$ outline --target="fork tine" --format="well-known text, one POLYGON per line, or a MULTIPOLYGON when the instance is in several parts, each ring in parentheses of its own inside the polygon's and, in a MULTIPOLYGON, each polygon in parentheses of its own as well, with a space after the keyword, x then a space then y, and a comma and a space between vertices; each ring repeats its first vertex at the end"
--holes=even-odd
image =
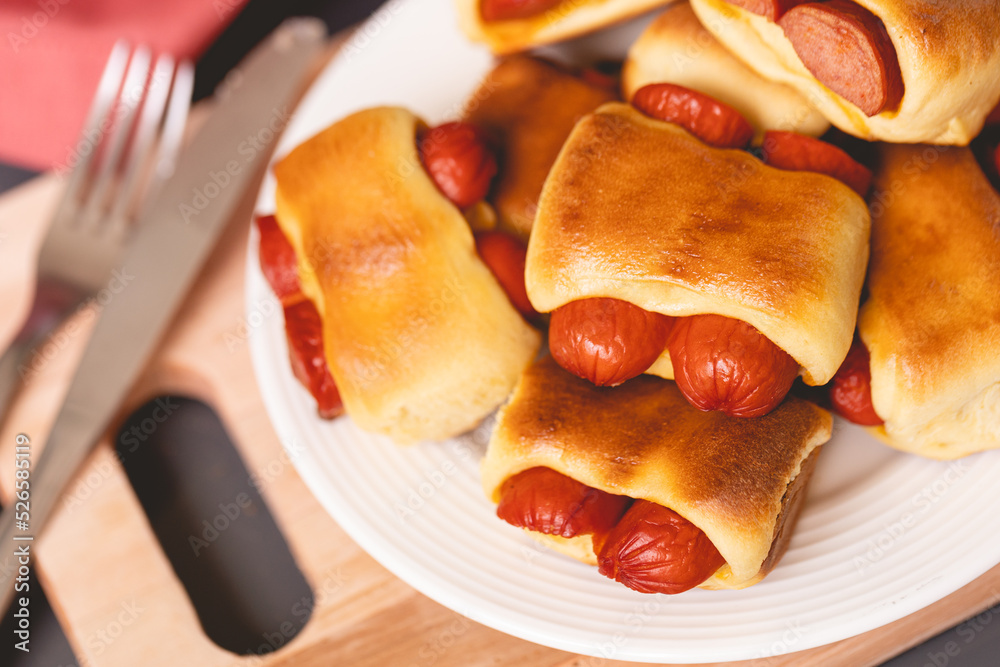
POLYGON ((123 233, 128 225, 130 214, 134 212, 134 205, 140 194, 144 180, 148 173, 150 157, 154 150, 156 134, 159 129, 165 113, 175 66, 174 60, 169 54, 161 54, 157 59, 147 94, 142 106, 142 110, 129 152, 126 158, 123 179, 109 216, 107 233, 116 234, 123 233))
MULTIPOLYGON (((108 190, 117 176, 116 172, 120 165, 119 160, 129 137, 141 102, 143 98, 151 60, 150 50, 142 45, 133 52, 124 83, 118 98, 118 103, 125 111, 112 127, 107 152, 103 155, 96 178, 91 187, 81 218, 81 225, 88 227, 99 222, 107 200, 108 190)), ((117 106, 111 112, 118 115, 117 106)))
POLYGON ((81 136, 92 142, 89 151, 79 157, 79 161, 73 167, 60 202, 53 219, 53 225, 61 224, 74 218, 74 212, 79 208, 79 192, 94 161, 100 136, 100 128, 114 101, 121 85, 129 58, 130 47, 126 41, 120 39, 113 46, 84 124, 81 136), (97 139, 90 139, 96 135, 97 139))
POLYGON ((190 61, 182 60, 179 64, 174 78, 160 140, 153 174, 147 187, 145 201, 147 205, 155 199, 155 194, 163 184, 173 173, 178 153, 183 142, 184 132, 192 97, 194 81, 194 67, 190 61))

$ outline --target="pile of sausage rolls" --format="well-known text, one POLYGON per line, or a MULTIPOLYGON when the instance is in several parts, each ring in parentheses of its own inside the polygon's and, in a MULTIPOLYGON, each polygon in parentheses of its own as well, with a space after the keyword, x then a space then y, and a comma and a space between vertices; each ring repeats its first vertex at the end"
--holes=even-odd
POLYGON ((359 427, 407 443, 461 435, 496 410, 496 423, 482 465, 482 486, 501 520, 639 593, 677 594, 692 589, 738 589, 759 583, 788 548, 818 456, 831 435, 834 414, 865 427, 895 449, 935 459, 954 458, 1000 446, 1000 0, 825 0, 693 0, 689 3, 646 0, 455 0, 460 26, 499 57, 458 118, 436 127, 398 106, 367 109, 341 119, 277 161, 275 213, 257 218, 261 269, 283 306, 291 366, 324 419, 348 415, 359 427), (631 48, 625 61, 572 68, 524 51, 599 28, 665 4, 631 48))

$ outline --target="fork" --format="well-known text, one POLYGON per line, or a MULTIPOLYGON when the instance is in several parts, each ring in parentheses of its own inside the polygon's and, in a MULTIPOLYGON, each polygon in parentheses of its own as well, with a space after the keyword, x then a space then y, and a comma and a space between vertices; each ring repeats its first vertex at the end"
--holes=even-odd
POLYGON ((150 50, 142 45, 134 49, 121 40, 112 49, 87 116, 78 146, 79 162, 73 168, 38 256, 36 289, 29 315, 9 348, 0 359, 0 421, 21 382, 37 371, 31 361, 41 344, 64 321, 109 284, 128 235, 130 224, 162 183, 172 173, 187 117, 193 84, 193 67, 186 59, 177 64, 171 56, 162 54, 153 65, 150 50))

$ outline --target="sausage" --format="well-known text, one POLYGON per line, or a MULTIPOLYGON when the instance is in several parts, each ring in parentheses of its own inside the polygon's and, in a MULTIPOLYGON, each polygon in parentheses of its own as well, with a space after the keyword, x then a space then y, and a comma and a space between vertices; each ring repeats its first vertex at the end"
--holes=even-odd
POLYGON ((301 286, 298 272, 297 257, 295 251, 278 225, 274 215, 256 217, 256 223, 260 234, 259 251, 259 260, 262 271, 272 290, 282 303, 298 301, 301 297, 301 286))
POLYGON ((821 140, 794 132, 769 130, 765 132, 762 145, 763 155, 762 159, 768 164, 779 169, 809 171, 828 175, 839 180, 865 198, 871 186, 872 172, 854 160, 845 152, 839 148, 821 140))
POLYGON ((771 21, 776 21, 789 10, 793 7, 809 0, 727 0, 732 4, 741 7, 750 12, 763 16, 771 21))
POLYGON ((648 116, 680 125, 706 143, 721 148, 741 148, 746 146, 754 134, 753 128, 737 110, 709 96, 682 86, 668 83, 648 84, 636 91, 631 102, 634 106, 648 116))
POLYGON ((490 22, 522 19, 534 17, 560 4, 563 0, 481 0, 480 7, 480 14, 484 22, 490 22))
POLYGON ((598 557, 599 572, 639 592, 677 594, 699 585, 714 574, 725 562, 715 546, 701 530, 672 510, 647 500, 636 500, 604 541, 598 557))
POLYGON ((622 65, 621 62, 606 60, 582 68, 579 73, 579 77, 585 82, 595 87, 609 91, 617 96, 621 86, 620 82, 622 65))
POLYGON ((461 122, 450 122, 431 129, 424 133, 419 142, 419 151, 426 170, 440 191, 459 208, 465 208, 484 198, 489 190, 492 178, 497 174, 497 161, 482 132, 473 124, 461 122))
POLYGON ((549 348, 554 359, 566 370, 599 386, 615 386, 646 371, 666 349, 673 318, 645 310, 628 302, 611 298, 590 298, 571 302, 555 310, 551 316, 549 332, 549 348))
POLYGON ((869 117, 898 108, 905 92, 896 52, 883 22, 871 12, 848 0, 832 0, 828 2, 802 4, 791 9, 777 21, 804 65, 819 82, 856 106, 869 117))
POLYGON ((293 371, 298 380, 307 388, 316 400, 319 416, 325 419, 332 419, 344 413, 344 408, 340 395, 329 369, 324 352, 321 318, 315 305, 311 300, 304 298, 298 302, 284 307, 285 326, 290 358, 293 371))
POLYGON ((568 538, 590 534, 602 542, 608 533, 619 521, 633 500, 626 496, 612 494, 596 489, 546 467, 535 467, 522 472, 506 480, 501 488, 501 499, 497 509, 497 515, 512 525, 545 534, 568 538))
POLYGON ((528 320, 538 319, 539 314, 533 307, 526 293, 525 280, 525 268, 526 248, 519 241, 507 233, 496 231, 489 231, 474 235, 478 253, 502 286, 512 304, 528 320))
POLYGON ((868 350, 860 340, 855 339, 846 357, 829 385, 829 396, 834 411, 855 424, 867 426, 876 426, 885 423, 875 411, 872 403, 871 388, 870 359, 868 350))
POLYGON ((794 359, 747 322, 712 314, 678 318, 670 335, 668 344, 676 385, 688 401, 702 411, 719 410, 732 417, 757 417, 768 413, 782 401, 798 375, 799 365, 794 359))
POLYGON ((259 256, 262 270, 272 289, 282 302, 283 306, 286 336, 293 373, 300 383, 308 389, 315 399, 320 417, 330 420, 344 413, 342 400, 326 361, 323 343, 321 318, 314 303, 302 293, 297 267, 297 258, 294 250, 273 216, 259 216, 256 221, 260 234, 259 256))

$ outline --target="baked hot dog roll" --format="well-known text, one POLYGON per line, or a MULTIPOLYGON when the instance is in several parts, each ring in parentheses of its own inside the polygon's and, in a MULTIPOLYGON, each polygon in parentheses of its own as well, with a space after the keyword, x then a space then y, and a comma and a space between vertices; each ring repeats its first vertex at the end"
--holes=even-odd
POLYGON ((623 70, 622 84, 626 99, 631 99, 640 88, 651 83, 668 82, 682 85, 705 93, 733 107, 744 115, 758 133, 771 129, 790 130, 817 137, 829 128, 829 121, 792 88, 763 78, 730 53, 701 25, 687 1, 670 6, 654 20, 630 48, 623 70))
POLYGON ((601 572, 643 592, 680 592, 694 586, 710 589, 740 589, 759 582, 770 572, 786 550, 820 446, 830 438, 832 419, 827 411, 792 397, 770 414, 755 420, 740 420, 691 408, 671 381, 644 375, 612 389, 601 389, 562 370, 549 356, 526 370, 507 405, 501 411, 482 465, 483 487, 489 499, 498 504, 498 514, 556 550, 601 568, 601 572))
POLYGON ((868 426, 894 448, 936 459, 951 459, 1000 446, 1000 199, 969 149, 884 145, 873 197, 872 253, 868 279, 869 297, 859 313, 859 341, 831 386, 833 407, 851 420, 868 426))
POLYGON ((461 28, 471 40, 484 43, 496 54, 508 54, 586 34, 628 19, 654 8, 668 4, 674 0, 455 0, 461 28))
MULTIPOLYGON (((644 371, 676 379, 687 397, 702 409, 721 409, 734 416, 759 416, 780 402, 797 374, 811 385, 824 384, 833 376, 850 347, 868 255, 869 215, 864 200, 849 187, 827 175, 769 167, 747 152, 712 147, 675 124, 651 118, 628 105, 611 103, 579 122, 547 179, 527 254, 526 283, 530 300, 539 312, 553 311, 549 348, 564 367, 599 384, 613 385, 644 371), (585 356, 584 367, 592 363, 587 346, 605 345, 595 369, 575 369, 559 351, 569 347, 585 356), (693 379, 708 365, 716 373, 692 387, 693 379), (777 377, 784 378, 781 389, 769 385, 777 377)), ((711 101, 698 98, 696 109, 710 109, 711 101)))
POLYGON ((436 129, 430 132, 415 115, 401 108, 377 108, 354 113, 301 144, 276 165, 276 219, 297 254, 302 292, 315 303, 322 317, 324 347, 328 365, 349 415, 364 429, 389 435, 400 442, 450 437, 472 427, 506 398, 520 373, 537 353, 540 335, 525 322, 477 252, 473 235, 459 208, 444 195, 461 198, 468 167, 461 159, 438 160, 438 154, 450 146, 472 144, 476 136, 436 129), (423 166, 421 153, 435 179, 423 166))
POLYGON ((861 138, 899 143, 968 144, 979 132, 986 117, 1000 96, 1000 0, 856 0, 821 2, 742 0, 690 0, 702 23, 732 52, 767 79, 793 86, 837 127, 861 138))
POLYGON ((563 144, 578 120, 604 103, 617 99, 613 91, 591 84, 551 63, 523 55, 516 55, 502 59, 485 78, 469 101, 464 118, 487 132, 494 137, 500 149, 500 171, 488 197, 495 209, 500 229, 510 232, 526 243, 528 239, 544 181, 563 144))

